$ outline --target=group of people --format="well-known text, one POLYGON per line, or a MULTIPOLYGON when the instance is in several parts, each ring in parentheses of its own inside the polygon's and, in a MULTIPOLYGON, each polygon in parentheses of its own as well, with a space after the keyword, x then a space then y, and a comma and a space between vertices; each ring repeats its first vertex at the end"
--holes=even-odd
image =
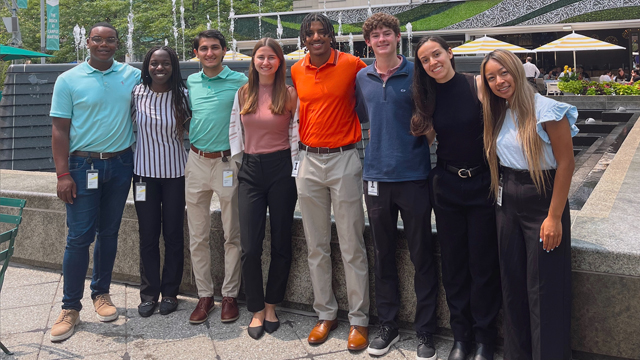
POLYGON ((430 221, 434 210, 440 245, 443 280, 455 342, 448 359, 493 360, 498 311, 504 307, 505 359, 570 359, 571 251, 568 193, 574 165, 571 137, 576 134, 577 108, 535 94, 520 60, 510 52, 495 50, 483 60, 480 76, 457 73, 450 45, 440 37, 421 38, 412 63, 397 52, 401 34, 397 17, 377 12, 363 23, 363 33, 377 60, 369 66, 355 56, 338 51, 333 26, 325 15, 311 13, 301 22, 300 37, 309 53, 290 68, 293 87, 285 83, 286 63, 278 42, 267 37, 255 43, 247 77, 221 64, 227 48, 224 36, 214 29, 201 32, 193 41, 193 50, 203 69, 182 81, 177 54, 169 47, 154 47, 146 54, 141 71, 113 60, 119 33, 109 23, 97 23, 88 34, 89 60, 57 77, 51 111, 58 196, 66 203, 68 234, 63 264, 64 292, 62 310, 51 330, 51 341, 61 341, 71 336, 79 319, 90 245, 95 241, 91 296, 100 321, 114 321, 119 315, 108 294, 122 213, 132 181, 140 235, 140 317, 172 313, 178 306, 177 296, 183 273, 183 222, 186 203, 191 258, 199 300, 188 321, 195 325, 206 321, 214 306, 210 245, 210 203, 214 192, 219 196, 224 237, 224 274, 221 322, 233 322, 239 317, 237 298, 242 278, 248 311, 254 313, 246 331, 254 339, 277 330, 280 324, 275 308, 284 299, 291 262, 291 230, 296 200, 302 215, 317 322, 308 337, 309 344, 322 344, 337 326, 338 304, 332 288, 331 213, 333 209, 345 276, 350 324, 347 349, 383 356, 398 339, 400 298, 396 258, 398 213, 402 216, 410 257, 415 269, 417 359, 437 359, 433 336, 436 331, 437 275, 430 221), (365 196, 375 253, 375 302, 380 325, 377 335, 369 342, 369 268, 363 236, 365 196), (270 260, 265 291, 261 261, 268 208, 270 225, 270 260), (363 166, 355 145, 361 141, 363 122, 370 122, 370 135, 363 166), (432 169, 428 147, 437 139, 437 165, 432 169), (164 266, 160 269, 159 236, 162 232, 165 246, 164 266), (182 142, 186 133, 191 144, 188 155, 182 142))

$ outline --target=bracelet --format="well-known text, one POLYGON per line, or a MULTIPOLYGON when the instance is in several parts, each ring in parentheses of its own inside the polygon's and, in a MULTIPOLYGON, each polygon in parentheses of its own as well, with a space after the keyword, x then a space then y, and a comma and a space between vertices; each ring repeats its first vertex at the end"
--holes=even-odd
POLYGON ((60 175, 57 175, 58 180, 59 179, 65 176, 70 175, 70 174, 71 173, 67 172, 60 175))

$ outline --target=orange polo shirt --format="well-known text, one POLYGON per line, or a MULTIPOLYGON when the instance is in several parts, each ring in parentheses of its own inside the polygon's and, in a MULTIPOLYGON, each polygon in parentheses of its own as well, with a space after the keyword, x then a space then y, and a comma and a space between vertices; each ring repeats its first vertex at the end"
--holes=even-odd
POLYGON ((357 73, 367 65, 357 57, 334 49, 328 61, 318 68, 311 64, 309 54, 291 67, 291 76, 300 100, 299 119, 300 117, 299 130, 301 143, 313 147, 324 147, 335 148, 355 143, 361 140, 362 134, 359 120, 355 110, 356 101, 355 94, 355 81, 357 73))

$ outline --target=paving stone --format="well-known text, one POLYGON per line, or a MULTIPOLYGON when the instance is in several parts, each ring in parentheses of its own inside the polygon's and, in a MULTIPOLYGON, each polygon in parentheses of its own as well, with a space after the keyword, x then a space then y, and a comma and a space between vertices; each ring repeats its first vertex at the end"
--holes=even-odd
POLYGON ((128 344, 127 349, 127 353, 130 359, 143 359, 147 360, 164 359, 178 360, 204 359, 215 359, 217 354, 212 341, 207 335, 201 335, 180 340, 151 344, 143 340, 144 346, 136 345, 132 346, 128 344))
POLYGON ((42 283, 34 285, 28 285, 10 288, 3 288, 0 297, 0 305, 3 310, 22 307, 26 307, 34 305, 51 305, 55 300, 55 296, 59 283, 57 282, 51 282, 49 283, 42 283))
POLYGON ((37 359, 44 332, 42 331, 35 331, 33 332, 29 332, 3 335, 1 341, 7 347, 9 351, 14 352, 13 356, 5 354, 0 350, 0 359, 16 359, 25 360, 37 359))
POLYGON ((5 290, 11 288, 31 285, 51 283, 58 283, 61 279, 61 274, 58 272, 23 267, 14 265, 10 265, 5 273, 5 277, 2 289, 5 290))
POLYGON ((52 306, 51 304, 47 304, 43 305, 36 305, 25 308, 3 309, 0 312, 0 334, 4 335, 6 334, 21 333, 31 331, 45 331, 50 314, 52 306))

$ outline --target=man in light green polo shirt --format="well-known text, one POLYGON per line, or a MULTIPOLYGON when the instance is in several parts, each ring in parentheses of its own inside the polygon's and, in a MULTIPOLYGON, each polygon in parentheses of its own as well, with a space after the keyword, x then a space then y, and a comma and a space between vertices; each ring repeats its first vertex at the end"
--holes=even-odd
POLYGON ((198 57, 203 70, 188 77, 187 84, 189 91, 192 115, 189 131, 191 149, 185 171, 186 180, 185 193, 190 239, 190 248, 192 264, 198 291, 199 301, 189 320, 193 324, 203 323, 213 309, 214 286, 211 271, 211 260, 209 240, 211 218, 210 211, 211 198, 214 192, 219 196, 225 242, 225 273, 221 291, 223 298, 221 314, 221 322, 233 322, 240 316, 236 299, 239 291, 241 276, 241 253, 237 190, 237 180, 238 164, 231 159, 229 139, 230 116, 235 94, 239 88, 247 82, 247 77, 221 64, 227 49, 224 36, 218 30, 208 30, 200 33, 193 41, 194 54, 198 57))
POLYGON ((89 248, 95 239, 91 295, 99 321, 112 321, 118 318, 118 311, 111 301, 109 293, 111 279, 117 248, 117 239, 123 211, 131 184, 133 169, 133 157, 131 148, 134 138, 130 111, 131 91, 140 80, 140 70, 113 60, 118 44, 118 34, 115 28, 107 23, 98 23, 91 28, 87 42, 90 55, 87 61, 61 74, 55 82, 50 113, 52 120, 52 151, 57 173, 57 196, 65 202, 68 231, 62 268, 64 281, 62 310, 50 333, 50 341, 61 341, 70 337, 79 321, 86 275, 90 257, 89 248))

